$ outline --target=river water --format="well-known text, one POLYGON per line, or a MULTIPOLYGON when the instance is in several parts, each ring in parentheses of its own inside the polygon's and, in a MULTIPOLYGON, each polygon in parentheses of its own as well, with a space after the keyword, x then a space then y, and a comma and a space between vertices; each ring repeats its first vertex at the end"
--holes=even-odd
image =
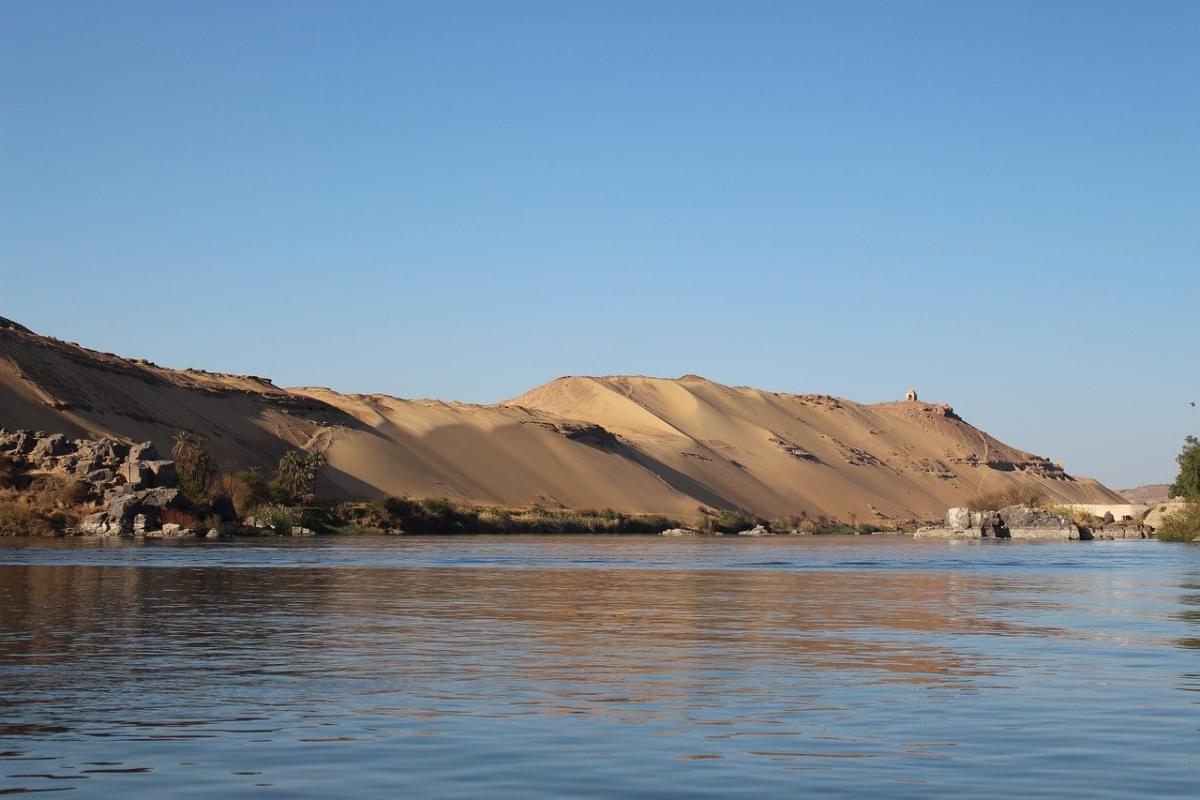
POLYGON ((678 540, 653 537, 344 538, 207 544, 10 541, 0 543, 0 792, 65 791, 88 797, 698 797, 819 795, 913 797, 1198 797, 1200 788, 1200 547, 1150 542, 952 542, 870 537, 678 540))

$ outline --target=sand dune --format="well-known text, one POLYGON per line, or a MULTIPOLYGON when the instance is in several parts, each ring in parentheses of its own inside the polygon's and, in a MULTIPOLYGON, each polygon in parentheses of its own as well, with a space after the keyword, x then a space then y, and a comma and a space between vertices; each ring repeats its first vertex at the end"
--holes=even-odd
POLYGON ((774 517, 802 512, 863 520, 929 518, 977 493, 1033 485, 1063 502, 1120 502, 1119 496, 1093 480, 1074 478, 1046 460, 1005 445, 958 418, 948 407, 912 401, 866 405, 821 395, 797 395, 721 385, 696 376, 669 379, 631 376, 560 378, 508 402, 487 406, 371 395, 346 395, 320 388, 281 389, 265 378, 169 369, 46 338, 0 318, 0 426, 89 435, 121 435, 167 447, 174 431, 188 429, 208 438, 217 461, 228 468, 272 464, 287 448, 318 447, 330 460, 319 490, 331 496, 368 497, 389 494, 449 497, 476 503, 612 508, 695 516, 698 506, 740 508, 774 517))

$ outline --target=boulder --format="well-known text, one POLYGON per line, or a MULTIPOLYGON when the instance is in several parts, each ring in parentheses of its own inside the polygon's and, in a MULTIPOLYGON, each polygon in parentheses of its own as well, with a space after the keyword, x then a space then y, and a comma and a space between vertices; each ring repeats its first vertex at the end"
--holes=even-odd
POLYGON ((160 517, 162 510, 174 505, 178 499, 178 490, 171 488, 156 488, 114 495, 109 502, 107 516, 110 525, 115 525, 120 532, 127 533, 134 531, 135 518, 141 514, 148 518, 143 525, 143 531, 160 517))
POLYGON ((164 509, 178 505, 179 499, 179 491, 177 488, 165 487, 159 487, 135 493, 140 496, 144 506, 162 509, 164 509))
POLYGON ((54 456, 61 456, 72 452, 73 446, 63 434, 53 434, 38 440, 29 453, 30 460, 37 462, 43 462, 54 456))
POLYGON ((27 431, 17 431, 12 437, 9 443, 7 452, 11 455, 24 455, 28 453, 33 449, 37 442, 35 437, 31 436, 27 431))
POLYGON ((82 534, 107 536, 112 535, 119 535, 121 532, 118 526, 114 527, 105 512, 98 512, 85 517, 76 527, 82 534))
POLYGON ((699 532, 688 529, 676 528, 661 531, 660 536, 673 537, 700 536, 699 532))
POLYGON ((120 532, 132 532, 134 519, 141 510, 141 499, 135 494, 126 494, 114 498, 109 504, 107 514, 109 523, 116 526, 120 532))
POLYGON ((759 524, 752 528, 747 530, 739 531, 737 535, 740 536, 768 536, 773 535, 770 530, 761 524, 759 524))
POLYGON ((918 529, 914 534, 914 538, 919 539, 981 539, 982 535, 979 527, 967 529, 956 529, 938 528, 926 526, 918 529))
POLYGON ((79 461, 79 455, 71 453, 50 459, 54 462, 57 469, 69 472, 74 471, 79 461))
POLYGON ((159 459, 159 454, 151 441, 130 445, 127 458, 131 461, 150 461, 159 459))
POLYGON ((135 461, 127 461, 122 463, 118 471, 118 476, 124 480, 128 485, 136 489, 149 487, 151 476, 151 471, 143 463, 135 461))
POLYGON ((969 510, 964 507, 954 507, 947 510, 945 521, 945 528, 953 530, 964 530, 973 527, 977 527, 972 525, 972 516, 969 510))
POLYGON ((86 479, 93 484, 106 484, 112 481, 115 476, 112 470, 107 468, 102 468, 90 471, 85 474, 86 479))
POLYGON ((1002 508, 999 513, 1009 529, 1027 529, 1068 530, 1074 525, 1069 518, 1058 516, 1042 510, 1019 505, 1002 508))
POLYGON ((108 464, 116 465, 127 458, 131 447, 126 443, 113 439, 104 439, 96 443, 96 447, 94 452, 96 457, 108 464))

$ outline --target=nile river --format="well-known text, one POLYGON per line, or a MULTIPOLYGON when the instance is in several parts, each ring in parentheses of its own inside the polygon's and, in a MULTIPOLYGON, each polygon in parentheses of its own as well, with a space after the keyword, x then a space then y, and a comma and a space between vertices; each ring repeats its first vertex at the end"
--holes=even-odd
POLYGON ((1053 797, 1200 797, 1200 547, 1143 542, 951 542, 872 537, 678 540, 649 537, 350 538, 209 544, 149 544, 19 540, 0 542, 0 792, 55 791, 90 797, 726 797, 730 796, 1053 797))

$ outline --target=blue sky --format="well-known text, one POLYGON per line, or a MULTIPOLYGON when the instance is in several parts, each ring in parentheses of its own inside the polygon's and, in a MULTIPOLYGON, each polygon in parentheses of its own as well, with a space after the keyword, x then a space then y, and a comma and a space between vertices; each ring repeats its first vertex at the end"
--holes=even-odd
POLYGON ((1200 4, 1185 2, 678 2, 0 2, 0 313, 50 335, 173 366, 268 375, 279 383, 492 403, 563 374, 700 374, 727 383, 836 394, 865 402, 899 398, 910 385, 999 437, 1115 486, 1172 479, 1183 435, 1200 431, 1196 313, 1200 292, 1200 4))

